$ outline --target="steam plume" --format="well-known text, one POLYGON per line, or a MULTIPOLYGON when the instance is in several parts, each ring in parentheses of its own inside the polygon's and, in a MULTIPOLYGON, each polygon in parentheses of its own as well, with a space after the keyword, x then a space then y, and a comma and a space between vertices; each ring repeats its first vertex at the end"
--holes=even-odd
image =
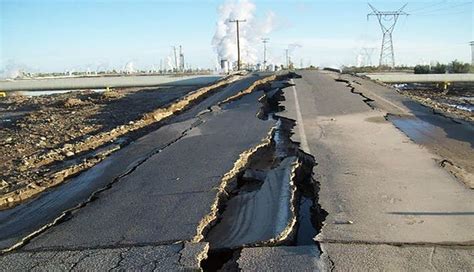
POLYGON ((212 45, 216 52, 220 60, 224 59, 232 62, 237 61, 237 52, 236 29, 235 23, 228 22, 231 19, 239 19, 247 21, 240 24, 240 40, 241 58, 243 63, 255 64, 257 61, 257 49, 261 44, 261 38, 265 37, 274 29, 275 23, 275 14, 272 12, 267 12, 265 20, 258 20, 255 16, 256 6, 251 0, 228 0, 218 8, 218 20, 216 30, 212 40, 212 45))

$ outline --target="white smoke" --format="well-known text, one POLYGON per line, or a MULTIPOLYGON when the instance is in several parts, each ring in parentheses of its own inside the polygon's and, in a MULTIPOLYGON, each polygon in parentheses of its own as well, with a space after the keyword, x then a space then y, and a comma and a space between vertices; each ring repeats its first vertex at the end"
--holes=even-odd
POLYGON ((134 66, 134 62, 132 61, 128 61, 130 62, 127 62, 123 69, 127 74, 132 74, 136 72, 136 70, 134 66))
POLYGON ((293 53, 297 48, 301 48, 302 46, 302 45, 297 43, 293 43, 288 45, 289 53, 293 53))
POLYGON ((239 27, 240 33, 240 45, 241 59, 242 63, 246 63, 253 64, 257 63, 257 49, 261 44, 261 38, 265 37, 275 28, 275 14, 272 12, 267 12, 265 20, 259 20, 255 17, 256 5, 249 0, 228 0, 218 8, 218 18, 216 31, 212 40, 212 45, 218 55, 219 60, 227 60, 231 62, 237 61, 236 23, 228 20, 246 20, 246 22, 242 22, 239 27))
POLYGON ((24 77, 27 72, 27 71, 31 71, 31 68, 30 68, 25 65, 16 62, 12 60, 8 60, 6 64, 2 70, 0 66, 0 79, 11 79, 20 78, 24 77))
POLYGON ((174 56, 173 58, 170 54, 170 56, 167 56, 166 60, 167 68, 168 70, 172 70, 176 68, 176 66, 174 62, 174 56))

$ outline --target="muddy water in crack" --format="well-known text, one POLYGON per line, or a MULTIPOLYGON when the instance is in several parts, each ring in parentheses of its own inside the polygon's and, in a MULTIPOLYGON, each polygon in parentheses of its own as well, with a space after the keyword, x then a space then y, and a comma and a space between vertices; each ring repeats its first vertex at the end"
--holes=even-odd
POLYGON ((313 239, 317 233, 313 223, 316 218, 313 213, 313 203, 316 199, 314 184, 312 178, 312 170, 315 163, 313 157, 299 150, 299 146, 290 139, 295 124, 293 120, 277 117, 270 145, 257 151, 252 158, 247 168, 237 179, 237 185, 221 210, 218 223, 212 227, 206 237, 206 241, 210 242, 211 249, 222 250, 232 248, 237 248, 248 245, 265 245, 269 246, 282 244, 293 245, 306 245, 315 244, 313 239))
POLYGON ((298 228, 296 236, 296 245, 312 245, 316 243, 313 239, 318 233, 316 229, 313 225, 312 219, 314 215, 312 210, 313 202, 313 198, 302 195, 300 199, 298 205, 299 203, 298 222, 298 228))
MULTIPOLYGON (((299 149, 299 144, 291 140, 296 121, 274 115, 285 109, 277 102, 283 100, 282 90, 265 90, 266 94, 260 101, 263 105, 262 110, 256 116, 261 119, 272 119, 277 122, 269 145, 257 151, 252 158, 247 168, 237 178, 235 189, 231 191, 228 198, 224 200, 219 211, 216 224, 209 229, 204 240, 209 242, 211 247, 207 259, 202 262, 202 268, 206 271, 215 271, 232 264, 236 265, 240 250, 244 247, 253 246, 274 246, 287 245, 291 246, 314 245, 314 250, 318 251, 317 243, 313 239, 317 234, 326 215, 325 211, 319 207, 317 194, 319 190, 318 185, 312 178, 312 172, 316 161, 313 157, 299 149), (296 220, 296 225, 286 224, 290 221, 281 222, 278 218, 290 218, 282 216, 281 212, 286 212, 296 220), (281 237, 282 232, 276 231, 282 225, 291 226, 289 232, 281 237), (273 231, 271 236, 260 230, 267 227, 272 225, 273 231), (280 206, 279 211, 266 220, 261 218, 275 211, 275 206, 280 206), (252 229, 261 234, 258 240, 255 234, 244 235, 252 229), (294 191, 289 199, 288 195, 291 187, 294 191), (291 169, 291 178, 287 175, 291 169), (241 220, 247 217, 252 220, 241 220), (291 207, 291 211, 287 211, 287 207, 291 207), (270 191, 266 195, 263 191, 270 191), (254 221, 263 221, 258 224, 254 221)), ((313 255, 318 256, 319 252, 313 255)))
POLYGON ((321 218, 316 212, 315 203, 317 204, 317 189, 312 177, 312 171, 315 164, 313 157, 301 151, 298 144, 290 140, 295 123, 293 120, 277 117, 276 127, 273 133, 271 144, 257 151, 244 172, 237 179, 237 185, 234 190, 230 192, 230 197, 222 207, 217 224, 207 233, 205 240, 210 243, 211 249, 208 253, 208 257, 200 264, 204 271, 218 271, 224 267, 235 265, 241 248, 251 246, 275 246, 286 245, 291 246, 314 245, 314 255, 319 256, 318 246, 313 239, 318 232, 315 222, 321 218), (296 223, 291 229, 289 234, 283 238, 278 238, 291 220, 292 213, 296 218, 296 223), (287 197, 285 192, 290 190, 292 181, 295 191, 292 198, 287 197), (288 175, 291 168, 295 175, 292 180, 288 175), (279 172, 286 172, 286 174, 274 174, 279 172), (292 209, 294 213, 288 207, 292 209))
MULTIPOLYGON (((299 181, 296 185, 298 188, 299 196, 297 211, 297 225, 296 238, 293 243, 296 245, 311 245, 315 244, 313 238, 319 233, 313 223, 316 216, 312 207, 315 200, 314 193, 308 192, 307 187, 312 185, 311 177, 311 173, 302 173, 302 178, 300 173, 299 181), (306 183, 305 186, 300 183, 306 183)), ((297 144, 291 141, 291 132, 295 124, 289 120, 282 119, 277 117, 277 128, 273 139, 275 143, 275 156, 282 159, 290 155, 298 155, 298 157, 303 157, 307 154, 296 154, 298 153, 302 153, 297 144)), ((312 169, 314 165, 314 161, 311 159, 306 162, 307 166, 312 169)))

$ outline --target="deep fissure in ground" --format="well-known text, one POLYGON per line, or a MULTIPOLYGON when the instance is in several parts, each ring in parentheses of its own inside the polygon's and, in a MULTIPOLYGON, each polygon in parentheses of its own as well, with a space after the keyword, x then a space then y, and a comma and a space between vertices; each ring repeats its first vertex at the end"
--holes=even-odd
POLYGON ((273 241, 259 241, 249 244, 244 244, 231 248, 213 248, 212 243, 207 258, 201 262, 201 266, 204 271, 232 270, 238 270, 237 260, 239 259, 242 248, 252 246, 274 246, 285 245, 289 246, 310 245, 320 246, 313 239, 319 232, 327 214, 320 206, 318 197, 319 189, 319 183, 312 177, 313 169, 316 164, 315 158, 311 155, 304 152, 299 148, 299 144, 291 140, 296 121, 276 115, 276 113, 283 111, 284 107, 279 102, 285 100, 282 89, 292 85, 287 81, 296 74, 289 74, 278 78, 274 83, 278 83, 278 88, 271 88, 271 83, 261 89, 266 93, 258 101, 263 104, 256 117, 265 120, 275 120, 277 125, 272 132, 271 142, 255 151, 246 169, 237 175, 234 184, 229 185, 228 197, 220 203, 217 219, 204 237, 207 242, 209 234, 222 220, 227 207, 226 203, 234 197, 260 190, 265 181, 265 177, 269 171, 278 167, 284 159, 291 157, 296 157, 298 162, 293 180, 296 187, 294 203, 291 204, 296 216, 296 224, 292 229, 290 234, 285 239, 273 241))

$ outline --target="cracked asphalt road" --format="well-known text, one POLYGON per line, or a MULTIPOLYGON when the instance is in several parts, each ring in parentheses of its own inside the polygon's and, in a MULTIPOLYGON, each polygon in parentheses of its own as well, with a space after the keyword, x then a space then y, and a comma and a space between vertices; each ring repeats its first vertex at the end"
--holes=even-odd
MULTIPOLYGON (((130 249, 141 257, 162 252, 168 256, 156 256, 157 260, 165 260, 162 267, 141 260, 138 264, 150 270, 170 271, 168 265, 175 265, 173 270, 186 268, 199 269, 199 260, 187 266, 173 262, 186 241, 192 241, 200 235, 201 221, 212 211, 222 177, 231 169, 241 153, 259 144, 269 133, 275 122, 259 120, 256 116, 262 105, 257 100, 264 92, 257 91, 238 100, 216 107, 217 103, 235 94, 263 77, 249 75, 209 97, 191 109, 173 119, 169 124, 151 133, 108 158, 104 162, 67 183, 50 191, 34 201, 0 213, 3 218, 0 225, 3 249, 12 246, 33 231, 50 222, 63 211, 85 201, 86 205, 75 208, 54 225, 30 240, 19 250, 1 257, 2 267, 10 268, 14 271, 30 270, 36 267, 41 270, 49 270, 42 261, 34 258, 32 254, 62 254, 67 251, 74 260, 54 263, 49 266, 62 270, 79 269, 88 260, 87 268, 100 271, 104 268, 128 269, 124 262, 116 262, 119 257, 125 260, 130 249), (89 195, 99 188, 105 188, 92 199, 88 199, 89 195), (88 257, 88 250, 104 256, 99 258, 88 257)), ((207 249, 195 250, 191 255, 202 258, 206 256, 207 249)))
MULTIPOLYGON (((316 237, 322 247, 324 267, 335 271, 400 270, 413 270, 470 271, 474 269, 473 229, 474 225, 474 191, 469 189, 436 163, 437 155, 415 143, 384 118, 386 113, 404 110, 396 106, 401 99, 394 90, 387 89, 384 94, 360 81, 363 87, 370 91, 362 94, 374 100, 375 109, 371 109, 360 95, 352 93, 345 83, 335 81, 339 76, 331 73, 304 71, 301 79, 294 79, 295 87, 285 88, 285 103, 286 111, 283 115, 297 120, 304 130, 296 130, 295 140, 308 143, 309 152, 315 156, 318 164, 315 168, 314 177, 322 184, 319 193, 321 206, 328 214, 321 233, 316 237), (437 250, 432 263, 429 253, 435 246, 437 250)), ((462 126, 459 131, 467 129, 462 126)))
POLYGON ((235 94, 247 87, 260 78, 259 76, 249 76, 238 81, 209 97, 194 107, 180 115, 175 116, 159 129, 141 138, 125 148, 117 152, 90 170, 74 178, 68 182, 43 194, 35 200, 5 211, 0 211, 0 245, 2 249, 10 247, 16 243, 22 238, 57 218, 64 210, 73 209, 77 205, 87 200, 92 193, 120 179, 146 160, 155 153, 159 153, 174 143, 195 126, 202 122, 196 116, 222 100, 235 94))
POLYGON ((182 138, 159 153, 150 157, 134 171, 125 177, 118 186, 114 186, 102 194, 95 200, 73 214, 72 218, 48 230, 25 246, 24 249, 59 248, 74 248, 97 247, 107 245, 149 244, 163 244, 182 241, 189 241, 199 234, 197 230, 202 218, 211 212, 211 207, 218 193, 216 189, 220 184, 222 176, 231 169, 241 153, 253 147, 266 137, 274 123, 273 121, 263 121, 254 117, 260 106, 257 99, 263 92, 255 92, 238 101, 239 106, 230 111, 211 112, 200 116, 201 124, 194 127, 182 138), (240 123, 245 123, 245 126, 239 126, 240 123))
MULTIPOLYGON (((21 247, 0 257, 0 270, 10 271, 89 270, 132 270, 155 271, 198 270, 209 249, 209 244, 201 241, 209 216, 213 214, 223 176, 235 167, 240 155, 261 143, 275 125, 275 121, 255 118, 262 105, 258 100, 264 92, 256 91, 228 104, 216 106, 220 102, 249 86, 262 76, 247 76, 174 118, 164 126, 114 154, 89 171, 31 202, 0 213, 0 244, 4 249, 13 245, 23 237, 59 216, 62 211, 73 208, 60 221, 30 239, 21 247), (90 195, 99 188, 106 188, 89 200, 90 195), (12 229, 13 223, 24 223, 21 228, 12 229)), ((318 164, 314 169, 313 177, 320 183, 319 204, 328 214, 321 231, 315 238, 319 244, 302 246, 246 247, 231 261, 244 271, 316 271, 419 270, 472 271, 474 267, 473 233, 474 191, 468 189, 434 161, 438 156, 415 143, 384 118, 387 113, 400 111, 396 95, 390 92, 382 98, 367 92, 362 95, 374 100, 375 110, 367 106, 362 96, 352 93, 345 83, 335 81, 334 74, 303 70, 301 79, 294 79, 295 87, 284 88, 286 111, 277 114, 297 121, 294 138, 301 143, 301 148, 315 157, 318 164)))

